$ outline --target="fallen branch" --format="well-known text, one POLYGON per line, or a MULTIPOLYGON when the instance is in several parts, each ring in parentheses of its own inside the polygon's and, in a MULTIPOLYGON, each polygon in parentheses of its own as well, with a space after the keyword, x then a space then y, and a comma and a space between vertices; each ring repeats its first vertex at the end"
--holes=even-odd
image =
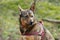
POLYGON ((60 20, 56 20, 50 19, 43 19, 41 20, 53 23, 57 23, 60 24, 60 20))

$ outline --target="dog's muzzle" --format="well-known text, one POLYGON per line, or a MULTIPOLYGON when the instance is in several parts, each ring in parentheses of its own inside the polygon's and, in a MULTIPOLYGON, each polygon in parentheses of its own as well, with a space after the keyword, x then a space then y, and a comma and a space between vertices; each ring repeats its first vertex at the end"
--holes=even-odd
POLYGON ((30 22, 30 25, 34 24, 32 23, 34 22, 30 22))
POLYGON ((33 25, 34 22, 31 21, 30 20, 29 25, 33 25))

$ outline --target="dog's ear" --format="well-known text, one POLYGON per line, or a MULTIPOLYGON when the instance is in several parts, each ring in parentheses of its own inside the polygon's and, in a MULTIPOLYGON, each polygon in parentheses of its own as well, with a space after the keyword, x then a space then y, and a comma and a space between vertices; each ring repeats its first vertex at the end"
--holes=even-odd
POLYGON ((23 11, 23 10, 19 4, 18 7, 19 11, 23 11))
POLYGON ((36 0, 34 0, 34 1, 31 6, 30 9, 31 10, 34 12, 35 8, 36 0))

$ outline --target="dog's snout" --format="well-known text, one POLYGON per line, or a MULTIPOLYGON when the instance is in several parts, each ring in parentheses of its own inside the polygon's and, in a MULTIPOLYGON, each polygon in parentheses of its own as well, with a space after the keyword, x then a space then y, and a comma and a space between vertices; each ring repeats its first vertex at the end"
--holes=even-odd
POLYGON ((30 21, 33 22, 33 18, 30 18, 30 21))
POLYGON ((33 23, 33 18, 30 18, 30 20, 29 24, 32 25, 33 23))
POLYGON ((29 24, 32 25, 33 23, 33 21, 31 19, 29 24))
POLYGON ((34 23, 31 21, 30 24, 31 25, 34 23))

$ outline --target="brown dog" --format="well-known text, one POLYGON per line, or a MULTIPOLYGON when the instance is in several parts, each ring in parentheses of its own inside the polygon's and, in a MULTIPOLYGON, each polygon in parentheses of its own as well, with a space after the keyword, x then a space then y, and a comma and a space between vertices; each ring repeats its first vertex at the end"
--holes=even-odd
POLYGON ((26 35, 25 36, 21 38, 24 38, 21 40, 54 40, 54 39, 50 32, 45 28, 44 27, 41 21, 40 22, 36 20, 35 19, 34 12, 36 0, 35 0, 31 6, 30 9, 23 10, 19 5, 20 17, 19 16, 20 27, 20 31, 22 35, 26 35), (32 35, 33 35, 33 36, 32 37, 32 35), (37 38, 37 36, 38 36, 38 37, 37 38), (40 36, 40 37, 39 38, 39 36, 40 36))

